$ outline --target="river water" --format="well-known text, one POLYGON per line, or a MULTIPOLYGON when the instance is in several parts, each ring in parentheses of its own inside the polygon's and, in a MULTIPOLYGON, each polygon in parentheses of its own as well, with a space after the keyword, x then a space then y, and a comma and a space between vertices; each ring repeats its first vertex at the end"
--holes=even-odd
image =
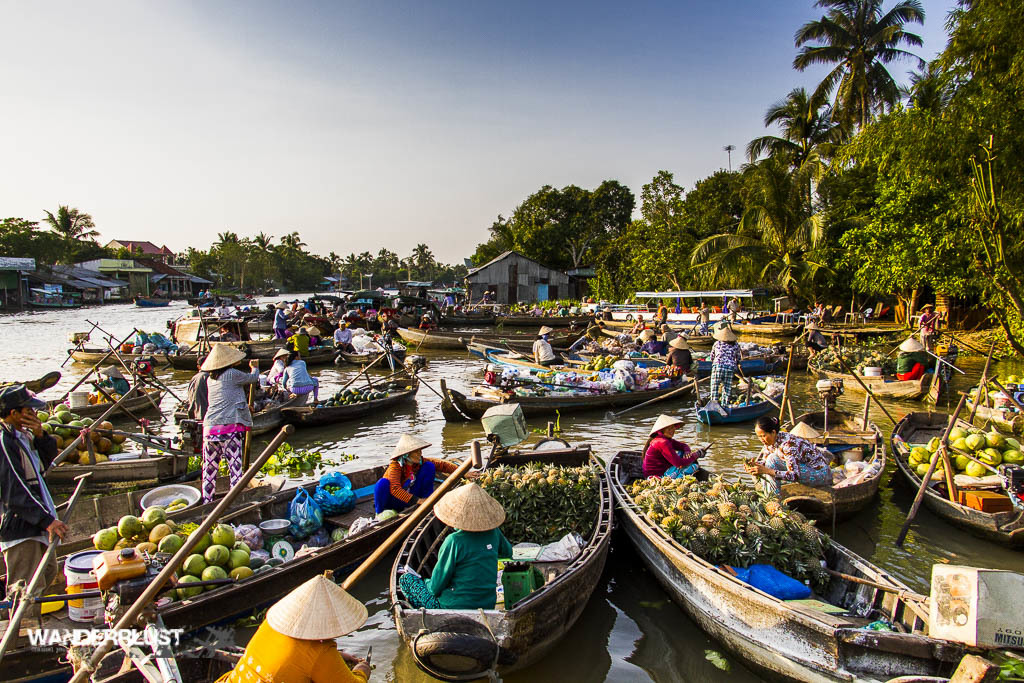
MULTIPOLYGON (((506 681, 569 680, 592 681, 743 681, 757 678, 700 631, 669 598, 636 556, 624 535, 617 533, 604 575, 575 629, 546 658, 529 669, 506 677, 506 681), (726 664, 713 664, 715 651, 725 656, 726 664)), ((932 564, 944 563, 1019 570, 1021 555, 973 537, 946 524, 922 508, 902 549, 893 544, 914 495, 891 470, 876 505, 836 528, 837 540, 908 583, 913 589, 927 594, 932 564)), ((166 309, 140 309, 128 304, 76 310, 15 314, 0 318, 0 340, 7 356, 3 380, 29 380, 54 369, 66 359, 69 333, 89 330, 93 322, 120 339, 135 329, 166 332, 166 321, 188 310, 182 302, 166 309)), ((395 412, 323 429, 297 432, 291 445, 323 451, 324 455, 356 454, 356 459, 340 468, 351 470, 385 462, 400 433, 411 432, 433 443, 427 455, 463 457, 470 441, 483 435, 479 423, 448 424, 441 415, 439 397, 422 386, 414 403, 395 412)), ((598 412, 562 416, 561 436, 572 443, 591 443, 599 457, 606 458, 623 449, 639 449, 655 417, 663 411, 690 418, 677 437, 690 443, 715 443, 706 463, 712 471, 735 475, 742 473, 742 460, 760 450, 751 425, 700 427, 688 400, 636 410, 613 421, 598 412)), ((415 667, 396 633, 388 608, 387 578, 394 557, 382 562, 353 592, 369 606, 370 618, 363 628, 339 641, 344 649, 361 657, 373 645, 374 680, 412 681, 430 680, 415 667)), ((481 363, 462 352, 420 352, 430 360, 421 377, 434 388, 444 378, 452 388, 466 388, 480 377, 481 363)), ((799 372, 792 382, 793 408, 798 413, 819 408, 810 376, 799 372)), ((353 377, 356 370, 329 366, 317 371, 325 395, 353 377)), ((89 367, 71 362, 65 366, 60 384, 42 395, 54 399, 75 383, 89 367)), ((953 389, 964 389, 977 381, 984 359, 975 356, 960 361, 968 376, 957 376, 953 389)), ((164 370, 158 376, 182 397, 190 375, 164 370)), ((908 412, 924 409, 921 403, 886 402, 896 419, 908 412)), ((840 407, 859 414, 864 400, 853 394, 840 398, 840 407)), ((870 414, 888 436, 892 423, 874 406, 870 414)), ((995 364, 996 373, 1022 373, 1021 362, 995 364)), ((162 406, 166 412, 173 408, 174 400, 168 396, 162 406)), ((93 332, 93 342, 102 345, 102 334, 93 332)), ((543 429, 544 421, 532 421, 530 428, 543 429)), ((244 644, 246 636, 240 631, 237 644, 244 644)), ((952 410, 944 401, 939 410, 952 410)))

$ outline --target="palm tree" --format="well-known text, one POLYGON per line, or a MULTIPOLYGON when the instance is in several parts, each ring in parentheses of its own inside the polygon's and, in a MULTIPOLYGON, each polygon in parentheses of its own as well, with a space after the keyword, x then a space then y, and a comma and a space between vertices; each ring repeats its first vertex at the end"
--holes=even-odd
POLYGON ((231 231, 226 231, 218 234, 218 246, 222 246, 230 244, 239 244, 239 238, 237 234, 231 231))
POLYGON ((260 232, 252 239, 252 245, 262 253, 268 253, 272 251, 273 245, 273 237, 260 232))
POLYGON ((833 109, 841 113, 844 120, 865 126, 877 112, 893 106, 899 99, 899 89, 885 65, 901 59, 915 59, 923 69, 924 61, 900 47, 904 45, 919 47, 923 44, 919 35, 904 30, 905 25, 913 23, 923 24, 925 16, 920 0, 899 0, 891 10, 883 11, 882 0, 817 0, 816 7, 827 8, 826 14, 816 21, 809 22, 798 30, 795 37, 796 46, 802 48, 794 60, 793 67, 801 71, 811 66, 826 65, 833 67, 819 85, 814 95, 825 97, 834 92, 833 109))
POLYGON ((85 240, 92 240, 99 235, 92 218, 89 214, 80 212, 77 208, 70 208, 66 205, 59 205, 56 215, 44 209, 46 215, 43 220, 62 240, 65 244, 64 251, 65 260, 70 263, 78 242, 85 240))
POLYGON ((416 245, 410 258, 413 262, 417 270, 420 277, 429 277, 431 271, 436 264, 435 258, 427 245, 422 243, 416 245))
POLYGON ((713 235, 696 244, 690 264, 710 281, 735 283, 746 282, 772 283, 782 287, 791 298, 795 298, 797 288, 813 279, 819 270, 827 270, 826 266, 814 259, 814 252, 824 239, 820 216, 813 214, 805 198, 806 174, 792 168, 785 158, 770 157, 746 168, 742 194, 746 208, 736 232, 713 235))
POLYGON ((753 139, 746 148, 749 161, 754 162, 763 155, 778 156, 787 156, 795 168, 799 168, 823 146, 839 141, 840 129, 832 119, 830 106, 824 102, 824 98, 810 95, 804 88, 794 88, 785 99, 771 105, 764 116, 764 127, 778 125, 781 130, 781 136, 768 135, 753 139))
POLYGON ((307 245, 307 244, 301 241, 301 237, 296 230, 281 237, 280 240, 281 245, 286 251, 297 252, 307 245))
POLYGON ((901 89, 909 104, 912 108, 937 114, 942 112, 950 102, 953 92, 950 75, 943 71, 937 60, 933 60, 923 69, 910 74, 910 86, 901 89))

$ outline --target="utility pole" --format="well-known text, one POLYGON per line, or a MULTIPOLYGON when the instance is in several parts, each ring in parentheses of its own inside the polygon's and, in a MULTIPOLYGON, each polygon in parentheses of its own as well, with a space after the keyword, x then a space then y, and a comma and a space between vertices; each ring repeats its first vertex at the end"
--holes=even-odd
POLYGON ((735 145, 728 144, 722 148, 727 152, 728 156, 729 171, 732 172, 731 159, 731 152, 736 149, 735 145))

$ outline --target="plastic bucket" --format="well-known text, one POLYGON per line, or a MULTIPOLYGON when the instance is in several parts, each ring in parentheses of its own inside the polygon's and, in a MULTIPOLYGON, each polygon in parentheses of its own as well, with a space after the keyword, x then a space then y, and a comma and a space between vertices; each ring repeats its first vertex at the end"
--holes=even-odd
MULTIPOLYGON (((68 594, 98 590, 97 578, 93 570, 93 559, 103 552, 99 550, 89 550, 70 555, 65 562, 65 575, 68 594)), ((97 597, 74 600, 68 600, 68 615, 71 620, 77 622, 91 623, 101 615, 103 607, 102 599, 97 597)))
POLYGON ((89 405, 89 400, 90 392, 86 390, 87 391, 77 391, 71 392, 69 399, 69 405, 71 409, 80 408, 85 407, 89 405))
POLYGON ((864 367, 863 370, 863 377, 882 377, 882 369, 879 367, 864 367))

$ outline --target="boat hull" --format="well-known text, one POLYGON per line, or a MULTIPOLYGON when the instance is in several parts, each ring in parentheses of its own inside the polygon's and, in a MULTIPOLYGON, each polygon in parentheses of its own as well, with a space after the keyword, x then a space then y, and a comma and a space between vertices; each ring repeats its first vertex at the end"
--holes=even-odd
MULTIPOLYGON (((896 380, 889 377, 858 377, 871 391, 874 395, 883 398, 890 398, 908 400, 920 400, 927 397, 934 402, 939 392, 941 381, 935 381, 935 376, 929 373, 916 380, 896 380)), ((841 373, 824 370, 813 370, 820 379, 843 379, 844 390, 860 394, 866 393, 860 382, 852 376, 846 373, 841 373)))
POLYGON ((418 388, 414 387, 410 389, 401 390, 385 398, 348 405, 322 408, 300 407, 289 407, 281 409, 282 417, 285 423, 293 425, 298 428, 310 428, 324 426, 355 419, 387 409, 395 407, 407 401, 414 400, 418 388))
POLYGON ((751 405, 741 405, 723 406, 728 414, 723 416, 719 412, 700 406, 696 406, 696 415, 699 422, 710 425, 747 422, 778 409, 769 402, 763 400, 751 405))

